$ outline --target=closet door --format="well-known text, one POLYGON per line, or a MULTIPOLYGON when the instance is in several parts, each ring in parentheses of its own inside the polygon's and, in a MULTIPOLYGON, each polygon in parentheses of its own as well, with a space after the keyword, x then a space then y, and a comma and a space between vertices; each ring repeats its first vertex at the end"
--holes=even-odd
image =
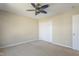
POLYGON ((45 41, 52 42, 53 39, 52 38, 53 34, 52 36, 52 30, 53 32, 52 27, 52 21, 47 21, 43 22, 39 22, 39 40, 44 40, 45 41))
POLYGON ((79 50, 79 15, 74 15, 72 18, 72 45, 73 49, 78 50, 79 50))

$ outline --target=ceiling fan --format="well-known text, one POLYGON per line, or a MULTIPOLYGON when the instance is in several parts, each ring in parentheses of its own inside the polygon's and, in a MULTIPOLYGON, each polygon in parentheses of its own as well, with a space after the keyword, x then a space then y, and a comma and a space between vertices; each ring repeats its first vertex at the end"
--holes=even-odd
POLYGON ((30 9, 26 11, 35 11, 35 15, 39 15, 37 14, 42 13, 47 14, 47 13, 44 9, 48 8, 50 6, 48 4, 41 6, 41 4, 39 3, 31 3, 31 4, 34 8, 35 9, 30 9))

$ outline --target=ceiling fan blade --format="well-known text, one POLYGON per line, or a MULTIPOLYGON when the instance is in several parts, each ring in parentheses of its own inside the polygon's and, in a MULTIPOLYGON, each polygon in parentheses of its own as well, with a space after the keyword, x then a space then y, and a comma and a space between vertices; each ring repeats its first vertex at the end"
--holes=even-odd
POLYGON ((36 11, 34 10, 26 10, 29 11, 36 11))
POLYGON ((39 11, 46 14, 47 14, 47 12, 43 10, 39 11))
POLYGON ((44 5, 40 7, 40 8, 44 9, 48 7, 49 7, 48 3, 47 5, 44 5))
POLYGON ((35 9, 36 7, 35 3, 31 3, 31 4, 35 9))

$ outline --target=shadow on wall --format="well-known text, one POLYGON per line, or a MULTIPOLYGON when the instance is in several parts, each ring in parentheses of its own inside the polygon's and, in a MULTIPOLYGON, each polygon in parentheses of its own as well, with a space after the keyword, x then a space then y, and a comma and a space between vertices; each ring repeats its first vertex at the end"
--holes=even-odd
MULTIPOLYGON (((3 13, 0 13, 0 48, 2 45, 2 21, 1 18, 2 20, 1 15, 3 13)), ((0 10, 5 9, 7 8, 7 4, 5 3, 0 3, 0 10), (4 8, 3 9, 3 7, 4 7, 4 8)))
POLYGON ((4 10, 9 8, 8 4, 6 3, 0 3, 0 10, 4 10))

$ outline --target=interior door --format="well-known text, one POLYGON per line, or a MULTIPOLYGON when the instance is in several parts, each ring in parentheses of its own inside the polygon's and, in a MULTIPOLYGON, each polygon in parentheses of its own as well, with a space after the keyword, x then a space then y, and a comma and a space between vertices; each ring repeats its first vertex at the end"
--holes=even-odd
POLYGON ((78 50, 79 50, 79 15, 74 15, 72 18, 72 40, 73 42, 72 43, 73 49, 78 50))
POLYGON ((39 40, 44 40, 45 41, 52 42, 53 39, 52 38, 53 34, 52 36, 52 22, 50 21, 44 21, 46 22, 42 21, 44 22, 39 22, 39 40))

